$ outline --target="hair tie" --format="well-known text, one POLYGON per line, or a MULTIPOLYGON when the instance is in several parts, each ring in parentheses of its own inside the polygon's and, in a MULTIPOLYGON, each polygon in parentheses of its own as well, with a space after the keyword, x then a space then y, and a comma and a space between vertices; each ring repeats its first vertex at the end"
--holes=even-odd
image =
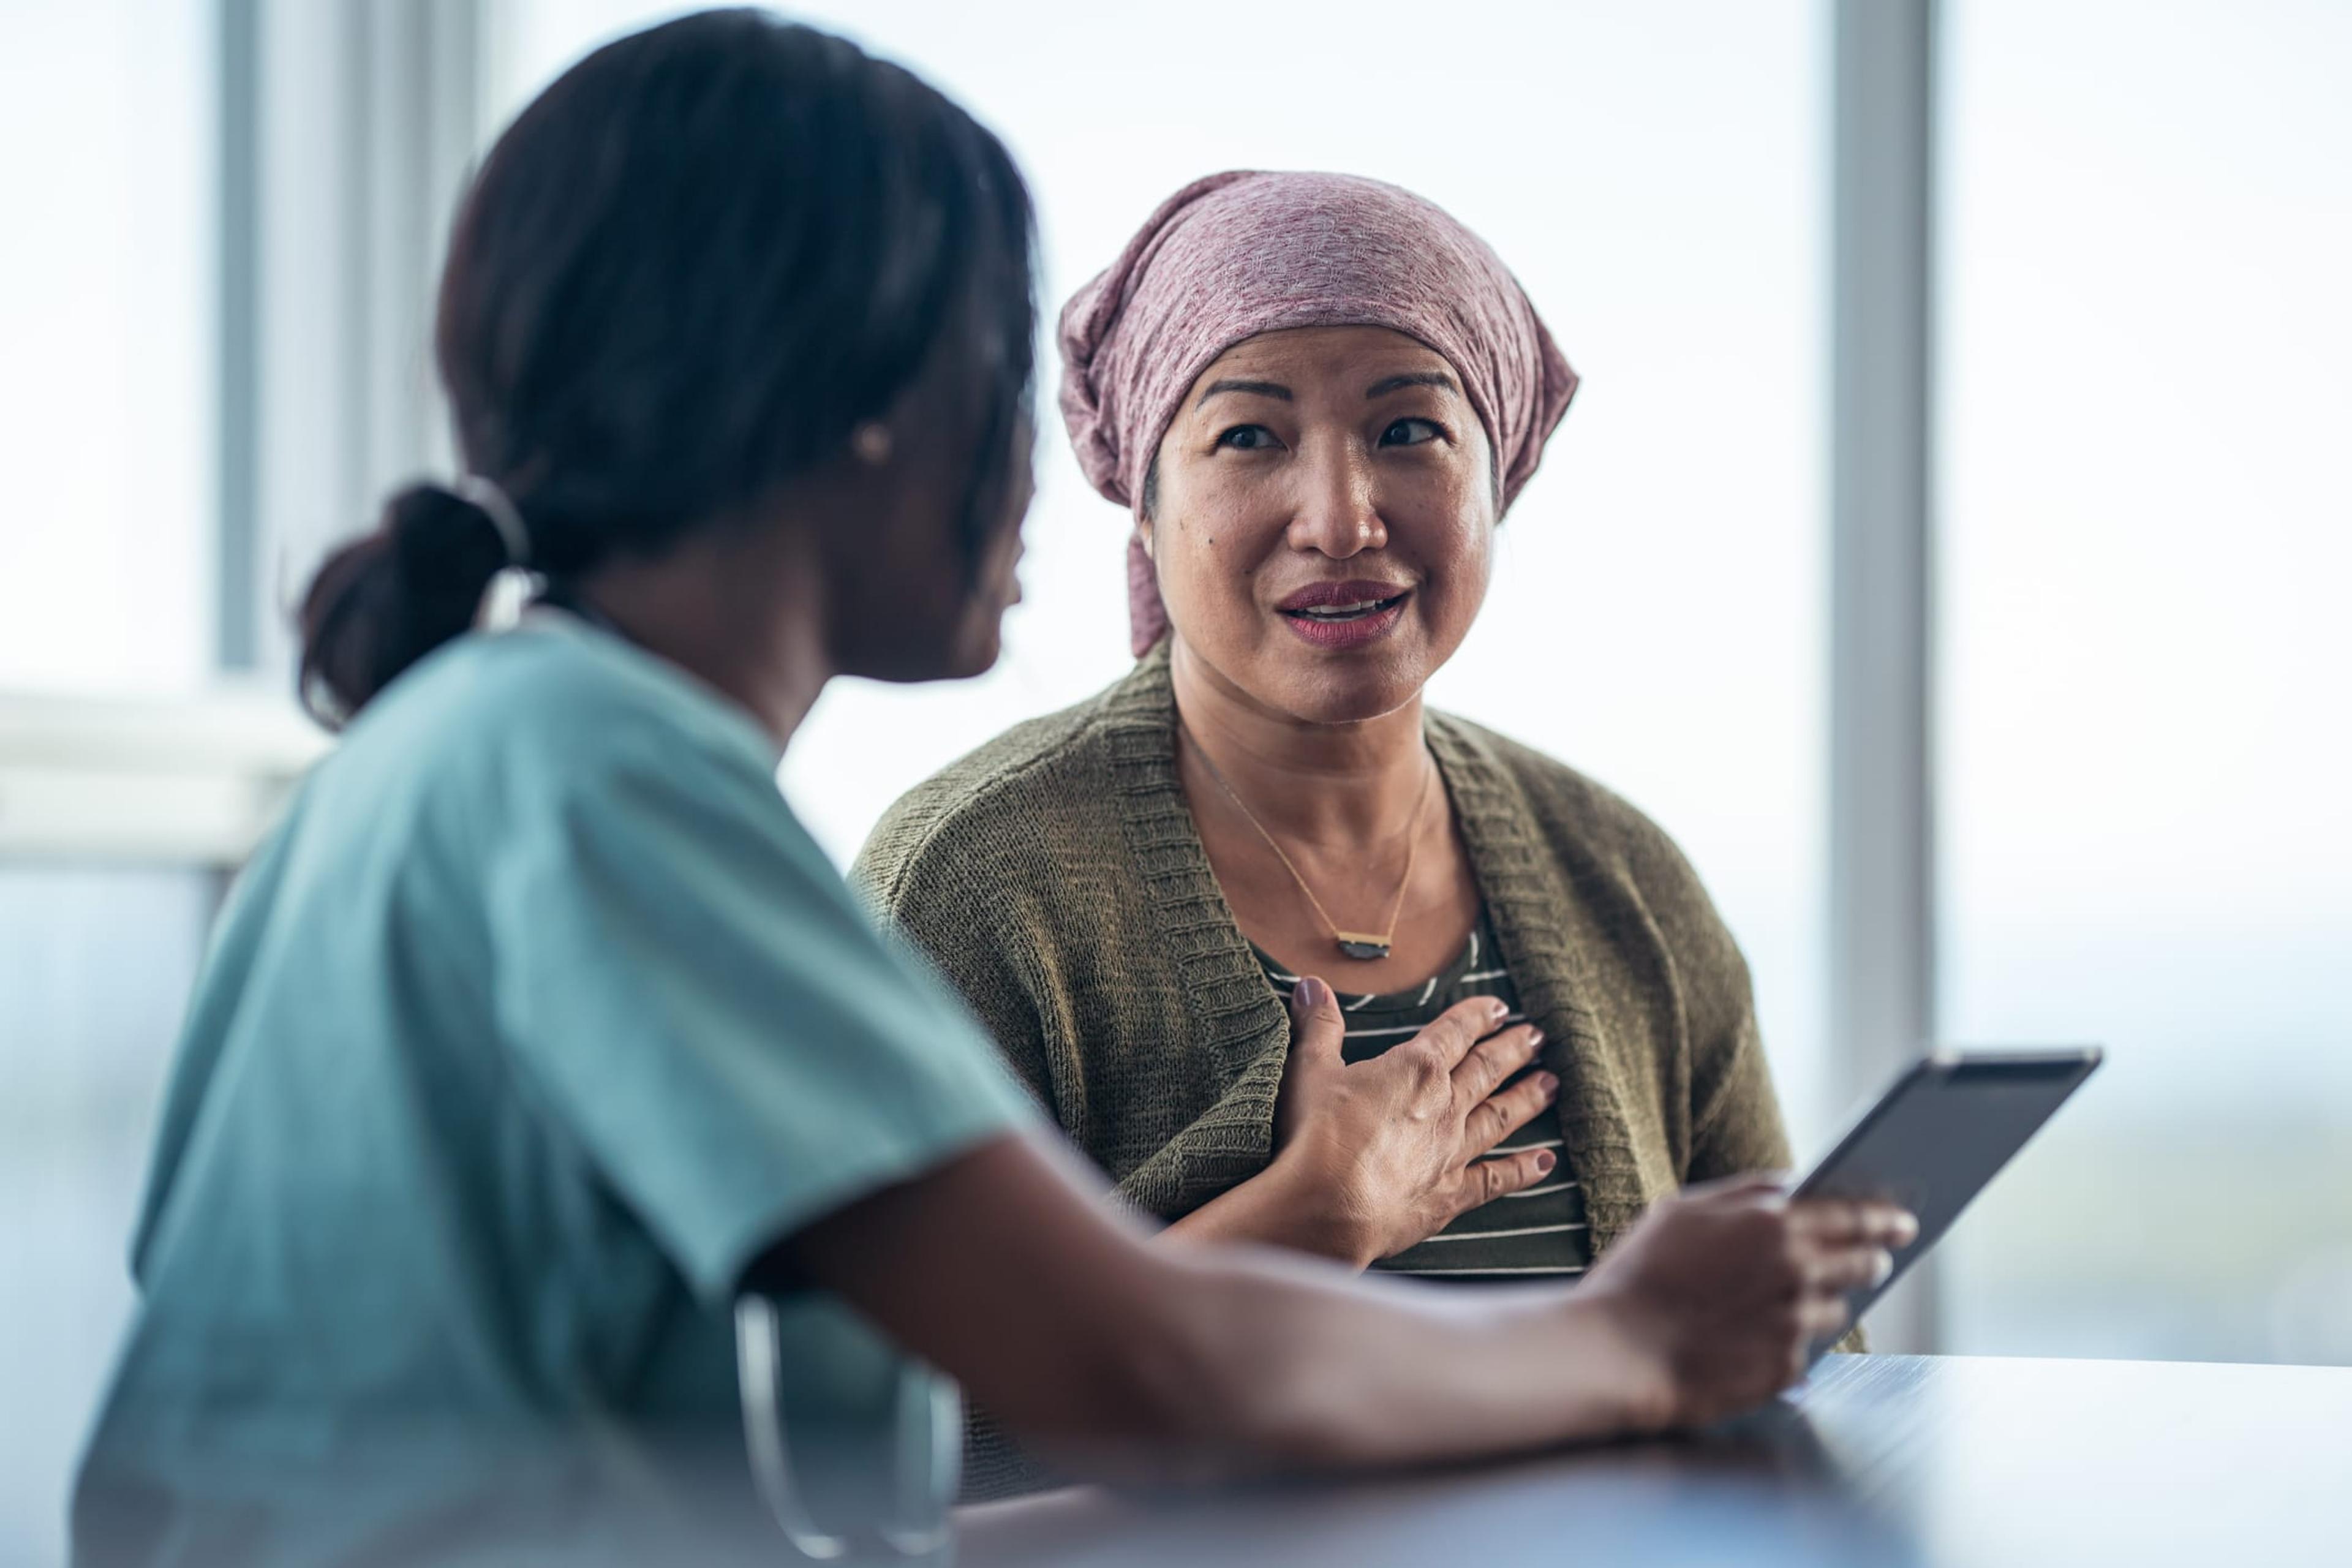
POLYGON ((521 514, 503 489, 494 481, 483 476, 467 474, 457 480, 453 492, 487 516, 502 542, 509 566, 520 568, 528 565, 530 553, 530 533, 521 514))

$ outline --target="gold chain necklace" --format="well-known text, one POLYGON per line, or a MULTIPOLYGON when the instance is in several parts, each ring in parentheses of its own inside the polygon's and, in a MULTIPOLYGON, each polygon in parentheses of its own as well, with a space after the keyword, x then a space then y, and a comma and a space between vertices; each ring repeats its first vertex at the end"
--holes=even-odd
POLYGON ((1376 961, 1389 957, 1418 852, 1419 837, 1417 831, 1437 770, 1429 766, 1407 825, 1408 850, 1405 865, 1389 914, 1385 931, 1376 933, 1339 929, 1291 858, 1230 784, 1198 741, 1180 721, 1177 728, 1219 788, 1249 822, 1292 878, 1332 936, 1341 954, 1352 960, 1376 961))

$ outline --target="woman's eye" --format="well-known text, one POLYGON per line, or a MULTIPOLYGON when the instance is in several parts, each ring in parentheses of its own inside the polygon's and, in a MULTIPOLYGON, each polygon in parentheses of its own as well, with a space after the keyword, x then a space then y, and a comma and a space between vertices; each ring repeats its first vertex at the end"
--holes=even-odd
POLYGON ((1410 417, 1393 421, 1382 433, 1380 444, 1383 446, 1406 446, 1422 444, 1437 438, 1444 433, 1433 421, 1410 417))
POLYGON ((1217 446, 1221 448, 1248 450, 1262 449, 1276 444, 1272 433, 1263 426, 1244 425, 1227 429, 1218 437, 1217 446))

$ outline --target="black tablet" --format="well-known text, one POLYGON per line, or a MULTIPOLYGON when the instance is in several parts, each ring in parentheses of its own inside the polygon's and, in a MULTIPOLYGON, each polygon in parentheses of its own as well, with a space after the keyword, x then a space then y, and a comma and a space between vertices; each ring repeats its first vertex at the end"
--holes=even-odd
MULTIPOLYGON (((1914 1261, 1932 1247, 1970 1202, 2098 1066, 2103 1053, 2095 1046, 2014 1052, 1936 1052, 1911 1067, 1862 1115, 1794 1189, 1791 1196, 1884 1199, 1900 1203, 1914 1214, 1921 1228, 1914 1242, 1894 1253, 1894 1270, 1886 1280, 1849 1292, 1848 1305, 1856 1321, 1914 1261)), ((1817 1342, 1809 1359, 1817 1363, 1833 1341, 1817 1342)))

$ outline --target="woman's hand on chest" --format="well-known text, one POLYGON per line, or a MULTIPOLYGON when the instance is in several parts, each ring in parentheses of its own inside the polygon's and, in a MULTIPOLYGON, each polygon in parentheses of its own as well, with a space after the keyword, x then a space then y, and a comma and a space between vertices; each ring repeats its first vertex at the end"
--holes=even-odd
POLYGON ((1551 1073, 1537 1072, 1509 1082, 1536 1058, 1541 1033, 1526 1024, 1496 1031, 1507 1009, 1496 998, 1473 998, 1447 1010, 1418 1036, 1366 1062, 1343 1060, 1344 1021, 1329 985, 1308 976, 1293 992, 1291 1047, 1276 1123, 1276 1156, 1263 1178, 1289 1211, 1290 1232, 1313 1248, 1361 1267, 1415 1245, 1474 1207, 1541 1182, 1557 1163, 1550 1150, 1490 1156, 1491 1150, 1552 1104, 1559 1084, 1551 1073))

